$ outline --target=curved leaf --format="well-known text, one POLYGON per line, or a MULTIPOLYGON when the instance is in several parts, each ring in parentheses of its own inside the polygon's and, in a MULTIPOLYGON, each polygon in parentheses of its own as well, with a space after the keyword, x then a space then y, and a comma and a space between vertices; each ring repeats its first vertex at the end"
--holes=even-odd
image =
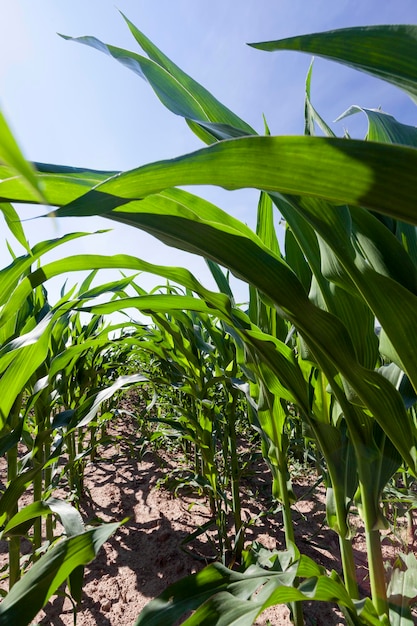
POLYGON ((93 560, 104 542, 115 532, 120 525, 119 523, 101 525, 96 529, 91 529, 62 541, 42 556, 16 584, 0 604, 0 626, 7 626, 11 624, 29 624, 63 582, 67 579, 75 568, 87 564, 93 560))
POLYGON ((414 201, 417 191, 417 180, 415 176, 417 165, 417 150, 408 147, 334 138, 312 137, 268 137, 253 136, 222 141, 201 150, 170 160, 149 164, 114 177, 99 185, 95 189, 57 211, 58 216, 104 215, 132 200, 137 200, 175 186, 208 184, 220 186, 227 189, 254 188, 298 196, 318 197, 338 205, 350 204, 360 205, 405 221, 416 222, 414 201))
POLYGON ((20 244, 30 253, 30 248, 23 229, 22 224, 17 213, 12 205, 8 203, 0 203, 0 210, 3 214, 3 216, 10 231, 15 237, 20 244))
POLYGON ((413 126, 403 124, 399 122, 392 116, 380 110, 364 108, 354 105, 337 118, 338 121, 348 116, 362 111, 367 116, 368 122, 368 129, 366 138, 370 141, 378 141, 386 143, 396 143, 413 147, 417 147, 417 128, 413 126))
POLYGON ((108 54, 149 83, 159 99, 173 113, 182 117, 191 122, 190 126, 198 136, 209 143, 218 139, 239 134, 255 134, 254 130, 245 122, 216 99, 203 87, 184 72, 176 65, 160 50, 131 22, 122 14, 131 32, 139 45, 148 55, 149 59, 130 51, 105 44, 94 37, 87 37, 73 38, 61 35, 65 39, 87 45, 108 54), (201 127, 199 122, 209 122, 201 127))
MULTIPOLYGON (((152 196, 148 205, 145 201, 128 204, 122 211, 113 211, 111 217, 139 227, 178 247, 201 254, 229 268, 239 277, 254 285, 281 309, 282 314, 292 322, 321 360, 330 361, 343 375, 384 429, 389 428, 389 435, 412 467, 415 451, 411 426, 399 396, 391 385, 377 374, 359 367, 351 341, 344 327, 336 319, 312 305, 298 280, 282 260, 263 247, 251 231, 229 218, 222 218, 224 213, 212 206, 208 210, 208 220, 204 221, 205 205, 196 205, 197 201, 193 196, 193 205, 202 209, 198 215, 193 211, 187 211, 183 204, 164 206, 159 214, 158 205, 152 214, 152 196), (394 428, 393 414, 402 425, 402 429, 394 428), (164 220, 160 220, 160 213, 164 214, 164 220)), ((198 168, 202 163, 193 161, 193 154, 171 163, 167 162, 128 174, 127 187, 120 187, 122 177, 108 182, 103 186, 114 185, 125 195, 135 195, 139 190, 141 177, 159 187, 165 170, 169 171, 168 178, 172 172, 185 171, 188 177, 194 165, 197 177, 206 171, 207 178, 223 176, 227 177, 227 171, 214 169, 210 164, 206 169, 198 168), (189 170, 183 167, 188 160, 189 170)), ((247 144, 276 138, 259 137, 225 142, 215 145, 196 154, 209 153, 240 142, 247 144)), ((413 154, 417 151, 396 146, 358 142, 362 147, 406 151, 413 154)), ((343 223, 333 220, 332 226, 326 224, 329 237, 334 239, 336 233, 345 236, 343 223)), ((320 202, 307 208, 314 208, 314 224, 321 222, 327 214, 320 212, 320 202)), ((90 198, 91 204, 82 203, 82 208, 91 209, 95 199, 100 198, 101 193, 99 187, 90 198)), ((103 197, 113 205, 124 201, 105 193, 103 197)), ((74 205, 63 210, 76 216, 79 206, 74 205)), ((312 138, 303 138, 323 142, 326 146, 334 141, 312 138)), ((391 281, 389 287, 398 291, 400 286, 391 281)), ((269 175, 278 162, 272 159, 269 175)), ((336 217, 338 209, 332 208, 331 216, 336 217)), ((346 147, 356 142, 343 141, 346 147)), ((407 204, 415 206, 407 195, 407 204)), ((96 211, 101 212, 100 199, 96 211)), ((377 275, 379 282, 385 277, 377 275)), ((234 174, 240 176, 239 169, 234 174)), ((150 189, 144 184, 146 192, 150 189)))
POLYGON ((370 26, 347 28, 313 34, 299 36, 273 41, 248 44, 258 49, 267 51, 286 50, 297 50, 329 58, 387 81, 399 87, 408 93, 415 99, 417 95, 417 67, 415 61, 417 54, 417 25, 377 25, 370 26))
POLYGON ((23 156, 17 143, 3 115, 0 110, 0 166, 10 168, 14 175, 21 175, 22 184, 27 188, 30 193, 34 195, 37 201, 44 202, 44 197, 42 191, 42 186, 39 180, 36 176, 34 168, 23 156))
POLYGON ((80 513, 71 504, 56 498, 51 497, 44 501, 36 501, 26 506, 22 509, 9 520, 2 532, 2 537, 13 535, 17 527, 26 522, 35 519, 36 517, 49 515, 53 513, 58 515, 65 529, 67 536, 71 536, 82 533, 85 530, 80 513))
POLYGON ((66 198, 65 202, 70 202, 93 187, 97 184, 118 173, 114 171, 102 172, 104 171, 47 164, 33 163, 36 170, 36 177, 42 188, 42 201, 33 189, 27 186, 23 177, 17 175, 8 167, 0 166, 0 201, 12 201, 55 205, 59 204, 66 198))

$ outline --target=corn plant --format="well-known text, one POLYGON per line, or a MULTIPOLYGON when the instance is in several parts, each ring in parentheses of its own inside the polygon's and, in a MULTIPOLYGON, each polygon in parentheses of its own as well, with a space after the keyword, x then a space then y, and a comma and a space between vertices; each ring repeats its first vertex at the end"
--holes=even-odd
MULTIPOLYGON (((17 215, 11 205, 2 204, 1 208, 10 232, 25 249, 25 255, 13 257, 11 264, 1 270, 0 359, 2 399, 1 408, 0 448, 7 461, 7 486, 0 496, 0 514, 3 538, 9 542, 8 592, 0 606, 0 622, 6 624, 28 624, 63 582, 68 581, 70 595, 75 603, 81 600, 83 567, 93 559, 103 543, 121 523, 104 524, 96 528, 86 528, 78 511, 70 503, 54 497, 54 488, 63 486, 62 475, 68 476, 71 490, 71 473, 75 463, 94 448, 91 435, 87 452, 80 447, 86 428, 106 403, 123 388, 136 382, 143 382, 146 378, 138 372, 125 376, 117 362, 118 342, 109 336, 115 327, 102 324, 102 318, 92 318, 89 323, 82 324, 76 308, 84 301, 90 301, 104 293, 119 296, 132 281, 129 277, 94 288, 91 284, 96 272, 85 279, 78 291, 74 288, 67 293, 62 292, 60 301, 52 307, 44 285, 49 270, 39 265, 42 254, 86 233, 73 234, 57 240, 42 242, 30 249, 17 215), (20 539, 23 535, 33 544, 29 562, 20 556, 20 539), (22 506, 20 498, 28 489, 33 502, 22 506), (58 532, 55 522, 58 518, 64 530, 58 532)), ((3 142, 9 139, 9 148, 1 155, 25 176, 26 184, 31 187, 30 166, 19 159, 18 148, 6 130, 1 137, 3 142)), ((58 275, 78 268, 66 258, 49 266, 51 273, 58 275)), ((88 270, 101 265, 100 261, 91 259, 82 265, 88 270)))
MULTIPOLYGON (((402 463, 413 475, 416 470, 416 429, 398 384, 394 384, 385 366, 395 364, 401 380, 406 379, 417 391, 416 340, 413 330, 416 306, 415 219, 416 166, 415 129, 404 126, 382 113, 366 111, 370 124, 367 141, 314 136, 315 123, 328 134, 328 127, 311 104, 308 78, 306 104, 306 137, 261 136, 167 58, 130 21, 126 21, 135 39, 148 58, 86 37, 77 41, 107 52, 146 79, 168 110, 185 118, 189 128, 210 146, 190 154, 118 174, 38 164, 32 175, 57 216, 102 215, 149 232, 166 243, 204 256, 225 267, 252 286, 259 312, 267 316, 266 326, 252 304, 251 317, 234 308, 229 296, 204 291, 188 273, 164 270, 163 276, 180 278, 180 283, 201 297, 201 302, 190 297, 138 296, 137 307, 158 312, 191 310, 219 315, 256 364, 255 397, 259 400, 263 384, 275 407, 291 402, 311 427, 326 459, 332 486, 328 502, 328 521, 340 534, 346 587, 334 574, 328 576, 291 547, 284 560, 274 554, 269 563, 251 564, 240 574, 216 565, 167 591, 157 602, 150 604, 136 623, 160 623, 160 610, 172 624, 187 608, 197 610, 185 623, 219 623, 239 618, 248 625, 270 604, 308 599, 337 600, 354 624, 396 623, 399 608, 389 605, 380 545, 380 495, 385 484, 402 463), (273 238, 258 234, 210 203, 175 186, 198 184, 218 185, 230 189, 253 187, 266 192, 288 225, 288 253, 284 256, 277 250, 273 238), (366 530, 372 602, 358 600, 348 539, 346 499, 351 501, 355 488, 366 530), (354 459, 358 488, 346 481, 350 460, 354 459), (280 333, 284 327, 294 329, 294 342, 287 345, 280 333), (342 469, 333 450, 341 450, 342 469), (380 324, 379 334, 375 332, 375 320, 380 324)), ((348 29, 254 45, 266 51, 293 49, 325 56, 387 80, 415 98, 417 94, 417 27, 400 25, 348 29)), ((0 195, 6 202, 40 202, 39 188, 28 187, 22 165, 7 157, 0 185, 0 195)), ((406 589, 404 572, 396 569, 388 592, 394 597, 401 586, 406 589)), ((403 623, 410 621, 408 606, 411 598, 409 589, 402 598, 403 623)), ((261 430, 271 439, 271 425, 267 415, 261 430)), ((412 579, 414 561, 403 559, 400 565, 407 568, 412 579)))

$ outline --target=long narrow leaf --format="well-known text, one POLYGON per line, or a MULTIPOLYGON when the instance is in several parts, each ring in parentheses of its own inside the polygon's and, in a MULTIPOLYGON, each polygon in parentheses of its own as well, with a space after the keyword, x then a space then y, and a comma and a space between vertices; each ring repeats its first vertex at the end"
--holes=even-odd
POLYGON ((217 143, 193 153, 172 160, 153 163, 109 179, 90 192, 56 212, 59 216, 105 214, 133 200, 138 200, 173 186, 205 184, 221 186, 227 189, 252 188, 289 194, 322 198, 337 205, 342 204, 362 205, 382 213, 413 223, 417 221, 414 204, 417 188, 415 173, 417 165, 417 150, 408 147, 334 138, 310 137, 245 137, 217 143))
POLYGON ((406 91, 415 99, 417 95, 417 67, 415 61, 417 54, 417 25, 378 25, 371 26, 347 28, 307 35, 299 36, 273 41, 248 44, 254 47, 265 51, 288 50, 297 50, 332 59, 387 81, 406 91))
POLYGON ((12 624, 27 625, 45 605, 50 597, 69 576, 75 568, 87 564, 93 560, 104 542, 115 532, 120 525, 119 523, 101 525, 97 528, 89 530, 64 540, 43 555, 15 585, 6 597, 0 604, 0 626, 8 626, 12 624))
POLYGON ((27 188, 40 202, 44 201, 43 191, 38 178, 36 176, 33 166, 24 158, 16 141, 10 129, 2 112, 0 110, 0 165, 10 168, 15 174, 19 174, 23 183, 27 188))

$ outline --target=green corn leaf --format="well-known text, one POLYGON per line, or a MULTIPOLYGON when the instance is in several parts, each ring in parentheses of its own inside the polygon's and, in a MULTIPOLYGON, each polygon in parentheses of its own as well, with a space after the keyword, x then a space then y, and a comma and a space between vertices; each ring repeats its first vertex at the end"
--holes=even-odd
MULTIPOLYGON (((235 333, 254 348, 263 357, 263 375, 267 385, 273 393, 282 395, 290 400, 294 401, 306 410, 307 404, 305 386, 301 372, 298 368, 290 348, 270 335, 262 333, 256 326, 252 327, 249 320, 241 311, 235 310, 231 312, 228 307, 220 307, 216 314, 230 324, 229 329, 234 328, 235 333)), ((156 294, 153 295, 124 299, 100 305, 94 305, 85 309, 97 314, 116 312, 126 307, 134 306, 145 312, 151 313, 160 312, 166 313, 186 309, 203 312, 214 312, 213 305, 209 301, 209 306, 202 301, 184 296, 164 296, 156 294)), ((202 298, 207 298, 207 292, 200 293, 202 298)), ((181 333, 177 337, 178 341, 182 337, 181 333)), ((193 358, 190 353, 189 360, 193 358)), ((173 332, 172 327, 169 332, 173 332)))
POLYGON ((220 291, 229 297, 230 301, 234 306, 234 297, 230 285, 228 278, 224 274, 222 270, 219 265, 210 259, 206 259, 206 262, 215 281, 220 291))
POLYGON ((96 415, 102 403, 113 396, 118 391, 124 387, 130 385, 149 381, 149 378, 140 374, 132 374, 130 375, 120 376, 113 384, 95 394, 91 397, 76 410, 69 426, 71 428, 78 428, 87 425, 96 415))
MULTIPOLYGON (((126 294, 126 288, 130 286, 137 277, 137 273, 136 275, 125 277, 118 280, 107 283, 103 283, 95 287, 87 288, 87 283, 84 283, 80 288, 78 292, 78 296, 80 300, 89 300, 108 293, 113 293, 121 296, 126 294)), ((99 271, 95 269, 92 273, 94 278, 99 271)), ((95 332, 95 327, 92 332, 95 332)))
MULTIPOLYGON (((291 228, 286 228, 285 233, 285 259, 286 261, 296 274, 306 291, 309 292, 312 279, 312 271, 306 259, 306 257, 291 228)), ((316 254, 316 258, 318 259, 320 255, 316 254)), ((317 247, 317 252, 319 252, 317 247)))
POLYGON ((55 498, 50 498, 47 500, 34 502, 24 507, 8 521, 2 533, 3 537, 11 536, 16 533, 19 534, 19 526, 40 516, 44 516, 52 514, 58 515, 65 529, 67 536, 72 536, 84 532, 85 528, 80 514, 73 506, 66 502, 55 498))
POLYGON ((317 124, 324 134, 325 136, 334 137, 335 135, 325 121, 316 110, 313 106, 311 100, 311 84, 313 65, 313 61, 312 61, 309 68, 306 79, 305 98, 305 135, 315 136, 315 124, 317 124))
POLYGON ((100 304, 94 304, 90 306, 84 306, 82 310, 98 314, 108 314, 118 311, 123 308, 136 308, 144 312, 149 312, 156 313, 160 312, 167 313, 186 310, 196 311, 202 313, 208 313, 213 312, 212 308, 202 300, 189 296, 181 296, 157 294, 150 295, 131 297, 100 304))
MULTIPOLYGON (((167 275, 176 277, 177 281, 183 280, 193 286, 195 291, 205 295, 211 307, 230 308, 229 300, 222 295, 204 289, 192 275, 179 268, 166 268, 149 264, 136 258, 125 255, 119 255, 112 257, 108 257, 100 255, 82 255, 75 257, 69 257, 44 266, 23 280, 16 289, 5 306, 0 316, 0 325, 7 322, 16 312, 31 292, 32 283, 42 284, 47 280, 64 272, 86 270, 96 267, 102 269, 106 268, 141 269, 155 273, 166 271, 167 275)), ((90 299, 108 291, 109 285, 92 290, 84 295, 76 302, 80 306, 85 299, 90 299)), ((109 308, 117 309, 117 305, 108 302, 109 308)), ((109 289, 118 291, 118 284, 109 289)), ((131 282, 130 278, 126 282, 131 282)), ((195 306, 204 306, 200 304, 195 306)))
POLYGON ((172 624, 188 610, 194 610, 215 594, 227 590, 230 585, 234 588, 234 595, 238 596, 244 602, 264 583, 271 577, 279 584, 290 585, 294 580, 297 569, 297 564, 290 566, 286 572, 266 572, 261 568, 253 566, 244 573, 240 573, 232 571, 218 563, 205 568, 195 575, 189 576, 168 587, 159 597, 152 601, 145 607, 136 621, 135 626, 158 626, 162 623, 167 624, 172 624))
MULTIPOLYGON (((366 138, 371 141, 377 141, 411 146, 412 147, 417 147, 417 130, 415 127, 403 124, 399 122, 393 117, 379 110, 366 109, 358 106, 352 107, 338 119, 357 112, 362 112, 367 116, 368 122, 368 129, 366 138)), ((379 220, 395 235, 409 255, 407 262, 407 267, 412 263, 417 266, 417 240, 416 229, 403 222, 396 221, 391 218, 379 216, 379 220)), ((395 259, 396 255, 389 251, 386 246, 379 246, 378 253, 386 257, 395 259)), ((408 269, 404 267, 403 275, 407 277, 408 269)), ((404 262, 404 257, 401 262, 404 262)))
POLYGON ((262 603, 248 600, 243 600, 234 596, 227 592, 220 591, 213 596, 207 601, 190 617, 182 623, 186 626, 198 626, 202 624, 210 624, 214 626, 251 626, 262 609, 262 603))
POLYGON ((30 253, 30 249, 29 244, 26 238, 21 222, 17 213, 12 205, 8 203, 0 203, 0 210, 3 214, 7 225, 10 231, 14 236, 19 243, 25 248, 28 253, 30 253))
MULTIPOLYGON (((350 214, 346 211, 346 228, 342 225, 340 209, 328 205, 322 206, 317 202, 305 200, 293 203, 293 207, 300 211, 325 241, 326 245, 322 249, 322 266, 324 258, 328 264, 323 266, 323 271, 328 279, 334 282, 341 282, 344 288, 351 292, 350 281, 354 283, 357 290, 371 309, 396 351, 394 359, 406 372, 413 385, 417 388, 417 375, 414 356, 416 347, 413 343, 413 334, 411 330, 416 304, 416 271, 403 249, 389 231, 363 210, 352 208, 350 214), (367 260, 358 255, 353 246, 352 224, 349 220, 353 214, 356 219, 355 226, 361 229, 358 238, 367 260), (369 260, 376 260, 378 272, 370 266, 369 260), (387 251, 383 255, 376 252, 383 248, 388 240, 387 251), (411 290, 404 288, 398 281, 399 275, 411 290), (398 306, 400 302, 402 314, 398 317, 398 306), (409 336, 408 341, 403 341, 403 336, 409 336), (393 255, 387 254, 391 250, 397 253, 393 255), (409 268, 409 273, 404 272, 404 268, 409 268)), ((355 344, 356 348, 361 345, 372 351, 372 344, 368 344, 366 337, 375 344, 375 336, 369 319, 367 324, 362 325, 364 330, 368 329, 364 340, 359 337, 355 344)), ((360 325, 355 323, 356 312, 351 317, 352 323, 346 326, 353 331, 360 330, 360 325)), ((338 313, 346 323, 346 319, 343 311, 350 299, 345 298, 345 303, 338 313)), ((374 367, 371 359, 367 365, 374 367)), ((355 304, 355 298, 350 303, 355 304)))
POLYGON ((48 352, 50 335, 52 330, 53 317, 48 314, 36 327, 34 331, 6 344, 0 351, 0 367, 3 372, 0 381, 0 430, 4 427, 11 409, 15 400, 22 391, 32 375, 45 360, 48 352))
MULTIPOLYGON (((262 294, 252 287, 250 290, 250 297, 249 308, 251 319, 263 331, 285 341, 288 333, 288 329, 286 324, 279 316, 276 310, 268 304, 262 301, 262 294)), ((279 257, 281 256, 274 220, 274 208, 270 197, 266 194, 261 192, 258 204, 256 234, 265 246, 271 250, 273 254, 279 257)))
MULTIPOLYGON (((121 255, 120 257, 107 257, 100 255, 82 255, 74 257, 68 256, 37 269, 21 280, 16 288, 9 296, 8 302, 4 306, 0 314, 0 327, 14 317, 30 295, 33 289, 42 285, 51 278, 74 271, 88 270, 92 268, 102 269, 107 268, 115 268, 126 269, 123 258, 130 269, 138 265, 135 258, 121 255)), ((90 300, 107 293, 114 293, 118 295, 124 295, 125 288, 131 284, 135 277, 134 276, 100 285, 82 293, 77 301, 73 300, 73 306, 84 300, 90 300)), ((56 304, 57 308, 68 301, 68 294, 56 304)))
POLYGON ((35 197, 37 201, 42 203, 44 201, 43 190, 39 180, 36 176, 33 166, 24 158, 16 141, 3 115, 0 110, 0 167, 7 169, 14 175, 18 174, 21 178, 22 185, 35 197))
POLYGON ((323 453, 331 480, 331 485, 326 492, 326 516, 328 525, 346 540, 350 537, 351 532, 348 522, 348 517, 350 505, 357 487, 357 470, 352 446, 350 441, 346 436, 346 428, 312 420, 311 425, 323 453))
POLYGON ((189 626, 197 626, 197 624, 208 623, 218 626, 233 624, 241 626, 249 626, 262 611, 277 604, 308 600, 335 602, 346 607, 355 624, 365 623, 377 626, 381 623, 369 602, 355 605, 335 573, 330 576, 321 575, 307 579, 299 588, 289 585, 301 564, 296 562, 285 571, 272 571, 252 565, 243 573, 233 572, 219 564, 211 565, 195 575, 185 578, 169 587, 157 598, 149 603, 143 610, 136 621, 135 626, 158 626, 163 623, 171 626, 185 613, 190 610, 196 611, 183 623, 189 626), (259 589, 258 595, 253 594, 259 589))
POLYGON ((407 409, 411 408, 417 401, 417 395, 405 373, 394 363, 391 363, 380 367, 378 371, 392 383, 399 392, 407 409))
POLYGON ((102 349, 110 345, 115 345, 108 339, 107 334, 103 338, 87 340, 79 344, 75 344, 64 348, 64 350, 52 357, 48 374, 49 380, 52 380, 57 373, 67 368, 71 371, 78 359, 83 357, 91 348, 95 349, 99 348, 102 349))
POLYGON ((356 113, 363 112, 366 116, 368 120, 368 129, 366 139, 372 141, 405 145, 413 147, 417 147, 417 128, 413 126, 403 124, 399 122, 392 116, 380 110, 370 109, 365 108, 354 105, 338 117, 336 121, 338 121, 356 113))
MULTIPOLYGON (((7 319, 9 313, 13 314, 29 295, 34 284, 40 284, 47 279, 64 272, 74 270, 110 267, 130 268, 159 274, 184 285, 198 294, 209 303, 210 311, 214 308, 218 309, 233 323, 230 317, 230 300, 224 295, 208 291, 186 270, 153 265, 126 255, 119 255, 115 257, 105 257, 97 255, 85 255, 78 257, 71 257, 43 266, 41 270, 37 270, 29 277, 21 282, 1 314, 7 319)), ((276 368, 279 362, 284 369, 280 372, 280 377, 287 382, 288 388, 292 390, 301 405, 305 405, 302 378, 300 373, 296 373, 293 366, 287 357, 279 358, 281 347, 275 354, 269 347, 270 337, 265 336, 265 341, 251 332, 250 342, 263 352, 267 362, 274 363, 276 368), (268 350, 272 353, 267 355, 268 350), (294 372, 289 376, 290 371, 294 372)), ((121 301, 120 305, 113 302, 94 308, 88 309, 100 313, 120 310, 128 303, 121 301)), ((226 224, 230 221, 231 226, 240 228, 245 234, 252 235, 250 230, 231 218, 224 214, 226 224)), ((200 206, 204 209, 207 205, 211 212, 214 207, 203 200, 200 206)), ((207 311, 206 305, 198 304, 193 299, 190 305, 203 307, 203 311, 207 311)), ((167 307, 165 302, 163 309, 170 308, 170 302, 167 300, 167 307)), ((185 300, 178 306, 185 308, 185 300)), ((243 326, 250 324, 249 320, 243 322, 243 326)), ((152 306, 156 305, 156 300, 151 300, 152 306)))
POLYGON ((251 188, 297 195, 321 198, 337 205, 349 204, 360 205, 405 221, 415 223, 414 199, 417 189, 417 183, 414 173, 417 166, 417 150, 407 147, 354 140, 305 136, 307 137, 246 137, 223 141, 176 159, 149 164, 114 177, 99 185, 95 189, 57 211, 58 216, 104 215, 126 204, 131 200, 139 200, 173 186, 204 184, 221 186, 227 189, 251 188))
POLYGON ((331 59, 372 75, 389 82, 402 89, 416 99, 417 95, 417 68, 415 62, 417 54, 417 25, 378 25, 372 26, 346 28, 313 34, 298 36, 280 40, 248 44, 258 49, 267 51, 288 50, 296 50, 331 59))
POLYGON ((0 456, 4 456, 10 449, 14 448, 18 444, 21 439, 24 425, 24 418, 19 418, 17 425, 12 432, 7 432, 0 437, 0 456))
MULTIPOLYGON (((413 451, 413 437, 408 419, 399 398, 395 399, 389 384, 373 372, 359 369, 354 365, 356 358, 349 339, 343 326, 311 304, 296 277, 281 260, 262 248, 251 231, 228 218, 223 219, 224 213, 210 205, 209 220, 205 222, 193 212, 189 212, 185 218, 184 205, 169 204, 169 214, 163 206, 164 221, 160 220, 158 213, 152 214, 143 201, 129 204, 130 213, 123 213, 123 221, 145 229, 171 244, 175 242, 177 246, 203 255, 232 270, 236 275, 253 284, 283 311, 316 351, 320 351, 322 358, 330 359, 358 391, 359 395, 377 419, 381 419, 384 428, 391 424, 390 432, 402 454, 406 456, 411 467, 414 463, 407 450, 413 451), (404 425, 404 429, 392 428, 393 420, 386 417, 389 413, 388 406, 404 425)), ((222 149, 231 142, 223 142, 205 150, 222 149)), ((261 137, 236 141, 267 140, 274 138, 261 137)), ((378 147, 405 150, 399 147, 378 145, 378 147)), ((116 210, 112 215, 119 219, 120 213, 116 210)), ((334 229, 329 229, 330 237, 334 236, 334 229)), ((112 196, 112 203, 121 202, 112 196)), ((73 207, 73 213, 77 215, 77 207, 73 207)), ((99 213, 102 207, 98 206, 95 211, 99 213)), ((391 302, 398 301, 396 296, 391 302)), ((197 202, 193 196, 193 205, 197 202)), ((369 147, 370 143, 361 144, 369 147)), ((218 169, 214 175, 218 177, 218 169)), ((400 287, 392 285, 396 290, 400 287)), ((173 168, 179 164, 175 162, 173 168)))
POLYGON ((369 212, 357 207, 350 207, 350 212, 355 243, 358 247, 361 254, 375 271, 384 276, 388 277, 397 282, 412 293, 417 294, 417 269, 412 259, 397 237, 378 219, 369 212))
MULTIPOLYGON (((379 212, 412 223, 416 222, 413 200, 417 185, 414 175, 417 160, 417 150, 408 147, 334 138, 310 137, 244 137, 218 143, 193 153, 172 160, 154 163, 111 178, 80 198, 86 190, 84 185, 73 184, 75 188, 73 195, 80 199, 57 211, 57 215, 102 215, 128 203, 129 200, 141 199, 151 194, 156 194, 169 187, 188 184, 211 184, 233 189, 250 187, 304 196, 320 197, 336 204, 362 205, 379 212)), ((61 206, 68 202, 68 194, 60 189, 59 174, 43 174, 48 178, 51 202, 61 206)), ((29 201, 18 194, 19 178, 5 187, 6 182, 0 182, 0 195, 6 201, 29 201)))
POLYGON ((11 624, 29 624, 44 606, 52 595, 77 567, 88 564, 94 559, 102 545, 117 529, 121 525, 118 523, 101 525, 97 528, 88 530, 82 533, 65 539, 44 554, 16 584, 0 604, 0 626, 7 626, 11 624))
POLYGON ((6 489, 2 494, 0 500, 0 524, 4 524, 8 514, 10 514, 14 509, 19 499, 25 490, 33 481, 42 469, 42 467, 39 463, 39 466, 35 468, 27 470, 19 475, 10 482, 6 489))
POLYGON ((102 172, 104 171, 34 163, 36 179, 42 188, 42 200, 32 187, 28 187, 25 179, 22 175, 18 175, 9 167, 0 165, 0 177, 1 183, 0 202, 11 201, 55 205, 60 204, 65 197, 65 202, 70 202, 96 185, 110 177, 117 175, 117 171, 102 172))
POLYGON ((280 255, 280 251, 274 220, 274 211, 271 199, 267 194, 261 193, 258 205, 257 220, 256 233, 262 242, 276 255, 280 255))
POLYGON ((417 559, 411 551, 409 554, 400 554, 398 555, 391 572, 391 577, 388 588, 388 592, 390 609, 390 620, 391 626, 412 626, 414 622, 410 610, 410 606, 417 595, 417 559))
POLYGON ((0 280, 2 287, 0 294, 0 305, 5 304, 12 291, 35 262, 43 255, 57 247, 65 243, 81 237, 88 235, 92 233, 71 233, 57 239, 41 242, 33 247, 29 254, 15 259, 10 265, 0 270, 0 280))
POLYGON ((123 16, 130 30, 140 47, 148 54, 149 58, 144 57, 133 52, 105 44, 94 37, 87 37, 73 38, 61 35, 66 39, 90 46, 109 55, 147 81, 163 104, 172 112, 183 117, 188 121, 191 128, 200 138, 209 143, 214 141, 232 136, 247 134, 256 134, 252 128, 215 98, 202 86, 179 68, 160 50, 131 22, 123 16))
MULTIPOLYGON (((255 131, 245 122, 216 99, 200 84, 185 73, 164 54, 134 25, 122 14, 132 34, 139 45, 153 61, 163 68, 176 80, 180 83, 185 90, 188 90, 204 109, 208 118, 213 124, 205 125, 201 124, 199 129, 197 129, 198 136, 201 131, 201 125, 209 130, 209 142, 212 142, 211 132, 215 137, 218 132, 221 138, 227 138, 230 136, 235 136, 236 131, 241 131, 241 134, 255 134, 255 131), (223 137, 221 131, 223 125, 225 130, 223 137)), ((192 129, 197 125, 189 124, 192 129)))
POLYGON ((371 472, 375 494, 375 505, 380 515, 380 508, 381 495, 390 480, 401 465, 401 458, 391 441, 378 424, 374 424, 374 439, 379 451, 378 457, 371 462, 372 468, 371 472))

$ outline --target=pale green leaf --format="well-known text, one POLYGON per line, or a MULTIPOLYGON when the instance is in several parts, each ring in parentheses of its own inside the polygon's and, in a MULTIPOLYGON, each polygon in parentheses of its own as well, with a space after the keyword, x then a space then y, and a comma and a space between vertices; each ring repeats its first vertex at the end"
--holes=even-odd
POLYGON ((21 222, 17 213, 12 205, 8 203, 0 203, 0 211, 2 212, 7 225, 10 231, 21 245, 30 253, 30 249, 29 244, 26 238, 21 222))
POLYGON ((11 172, 20 176, 22 183, 35 198, 38 202, 42 202, 44 199, 42 186, 39 180, 36 176, 34 168, 23 156, 17 143, 8 125, 4 116, 0 110, 0 165, 10 169, 11 172))
POLYGON ((337 118, 338 121, 348 116, 362 111, 367 116, 368 122, 368 129, 366 137, 369 141, 383 142, 417 147, 417 128, 413 126, 403 124, 399 122, 392 116, 380 110, 363 108, 356 105, 350 108, 337 118))
POLYGON ((83 533, 85 529, 80 513, 71 504, 56 498, 49 498, 48 500, 37 501, 25 506, 8 521, 2 532, 3 537, 14 534, 13 531, 20 525, 30 520, 34 520, 37 517, 50 515, 51 513, 58 515, 65 529, 67 536, 83 533))

